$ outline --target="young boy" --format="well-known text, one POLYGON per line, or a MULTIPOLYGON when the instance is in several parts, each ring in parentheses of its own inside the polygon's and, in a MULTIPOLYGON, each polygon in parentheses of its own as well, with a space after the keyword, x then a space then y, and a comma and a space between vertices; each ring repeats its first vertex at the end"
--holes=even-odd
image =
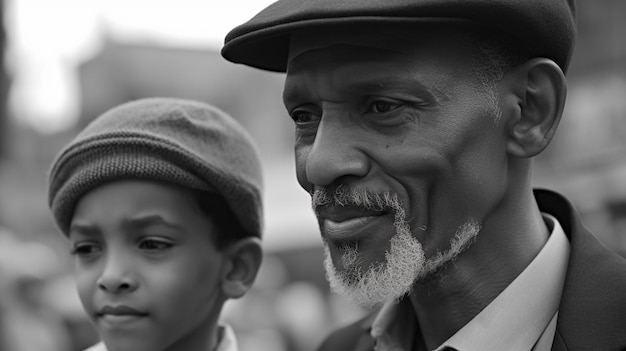
POLYGON ((243 296, 255 279, 262 257, 260 242, 262 227, 262 176, 257 150, 251 139, 240 125, 224 113, 209 105, 187 100, 156 98, 127 103, 110 110, 89 124, 56 158, 49 174, 49 204, 58 226, 69 239, 75 259, 75 272, 78 292, 84 308, 104 341, 88 350, 129 351, 237 351, 233 331, 217 322, 225 300, 243 296))

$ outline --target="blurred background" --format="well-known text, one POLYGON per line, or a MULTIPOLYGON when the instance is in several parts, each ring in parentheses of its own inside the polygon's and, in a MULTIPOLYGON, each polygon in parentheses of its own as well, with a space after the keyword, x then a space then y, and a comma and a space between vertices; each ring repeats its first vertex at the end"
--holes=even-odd
MULTIPOLYGON (((266 258, 254 289, 243 298, 227 304, 223 317, 236 329, 242 351, 271 351, 313 350, 329 330, 354 319, 366 312, 329 293, 322 268, 321 244, 307 194, 296 184, 292 152, 293 128, 281 103, 283 76, 225 62, 219 53, 225 33, 269 4, 270 0, 0 0, 0 149, 0 351, 78 351, 96 342, 98 338, 84 315, 75 291, 68 244, 55 227, 46 204, 46 172, 54 156, 77 132, 100 113, 123 102, 143 97, 168 96, 197 99, 216 105, 243 123, 260 145, 266 180, 266 258)), ((626 254, 626 43, 625 1, 617 0, 579 1, 578 42, 568 77, 568 101, 556 139, 535 163, 535 186, 553 188, 565 194, 576 204, 588 227, 608 246, 622 255, 626 254)))

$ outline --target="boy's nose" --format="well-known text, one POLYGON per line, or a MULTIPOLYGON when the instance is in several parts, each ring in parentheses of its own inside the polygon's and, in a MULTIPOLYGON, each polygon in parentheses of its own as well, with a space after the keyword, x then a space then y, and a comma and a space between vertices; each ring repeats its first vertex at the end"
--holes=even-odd
POLYGON ((119 257, 111 257, 106 263, 103 271, 97 281, 98 288, 109 293, 118 293, 134 291, 137 287, 137 280, 132 272, 129 268, 130 266, 121 259, 119 257))

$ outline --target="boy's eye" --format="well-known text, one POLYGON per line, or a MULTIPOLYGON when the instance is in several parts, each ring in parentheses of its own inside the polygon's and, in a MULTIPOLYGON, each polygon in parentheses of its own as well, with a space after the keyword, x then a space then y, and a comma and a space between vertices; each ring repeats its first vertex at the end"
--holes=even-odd
POLYGON ((83 258, 92 256, 101 252, 102 250, 101 246, 95 243, 88 242, 85 242, 81 243, 76 243, 71 252, 72 255, 75 255, 83 258))
POLYGON ((143 239, 139 244, 139 248, 144 250, 153 251, 164 251, 171 248, 174 245, 171 243, 163 240, 147 239, 143 239))

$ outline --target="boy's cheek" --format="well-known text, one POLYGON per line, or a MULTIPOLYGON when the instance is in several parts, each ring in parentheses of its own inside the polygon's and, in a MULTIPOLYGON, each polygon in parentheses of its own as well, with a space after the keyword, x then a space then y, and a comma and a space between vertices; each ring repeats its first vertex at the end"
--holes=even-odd
POLYGON ((76 291, 81 302, 85 310, 91 318, 93 310, 93 305, 94 297, 97 286, 97 279, 94 275, 84 271, 77 270, 75 273, 76 281, 76 291))

